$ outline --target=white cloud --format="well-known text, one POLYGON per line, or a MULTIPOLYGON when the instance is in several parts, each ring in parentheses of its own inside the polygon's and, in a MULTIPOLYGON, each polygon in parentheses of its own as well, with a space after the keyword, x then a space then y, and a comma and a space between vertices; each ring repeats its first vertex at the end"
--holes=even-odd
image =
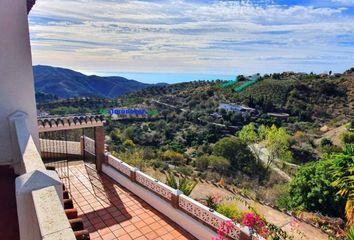
POLYGON ((30 14, 30 26, 32 41, 34 63, 56 65, 92 72, 116 72, 120 71, 135 72, 187 72, 233 74, 237 72, 269 72, 286 70, 311 71, 322 71, 328 69, 345 70, 353 61, 354 44, 350 45, 354 31, 354 22, 352 16, 344 15, 346 8, 340 8, 301 6, 283 6, 261 2, 243 1, 224 1, 202 2, 177 0, 163 1, 153 1, 67 0, 40 0, 30 14), (342 45, 339 36, 346 36, 342 45))
POLYGON ((354 4, 354 0, 332 0, 332 2, 344 4, 349 4, 347 5, 351 4, 354 4))

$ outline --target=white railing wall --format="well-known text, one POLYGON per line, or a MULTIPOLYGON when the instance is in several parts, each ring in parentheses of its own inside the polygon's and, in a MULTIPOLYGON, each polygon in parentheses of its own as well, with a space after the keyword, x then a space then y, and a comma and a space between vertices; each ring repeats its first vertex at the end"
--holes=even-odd
POLYGON ((130 177, 131 173, 135 171, 134 167, 132 167, 124 162, 115 157, 110 154, 108 154, 108 164, 110 165, 120 172, 129 177, 130 177))
POLYGON ((49 240, 55 240, 59 239, 72 240, 76 239, 72 229, 64 211, 63 204, 63 193, 62 184, 56 172, 46 170, 45 166, 42 160, 35 144, 27 128, 26 123, 27 114, 19 111, 12 114, 8 117, 13 138, 16 138, 18 153, 13 155, 16 156, 15 167, 16 174, 20 175, 16 180, 16 198, 19 226, 21 240, 38 240, 42 239, 49 240))
POLYGON ((56 140, 44 139, 40 139, 40 144, 41 152, 56 153, 65 153, 75 155, 81 155, 81 144, 80 142, 70 141, 56 140))
POLYGON ((156 194, 170 201, 172 200, 172 196, 175 191, 174 189, 163 183, 162 183, 155 179, 149 176, 142 172, 138 171, 136 171, 136 181, 150 190, 154 191, 156 194))
POLYGON ((95 146, 95 140, 92 139, 86 136, 85 135, 83 140, 84 142, 84 150, 88 152, 93 155, 96 155, 95 146))
MULTIPOLYGON (((165 184, 158 181, 135 168, 125 163, 121 160, 107 153, 107 164, 104 164, 102 169, 104 173, 115 179, 118 183, 127 188, 159 211, 164 214, 198 239, 211 239, 216 236, 216 231, 218 226, 222 226, 222 223, 231 220, 226 217, 209 208, 185 195, 181 192, 170 187, 165 184)), ((234 229, 235 230, 228 235, 233 239, 250 239, 251 237, 248 227, 243 227, 237 224, 234 229)), ((262 239, 261 237, 253 236, 253 239, 262 239)))

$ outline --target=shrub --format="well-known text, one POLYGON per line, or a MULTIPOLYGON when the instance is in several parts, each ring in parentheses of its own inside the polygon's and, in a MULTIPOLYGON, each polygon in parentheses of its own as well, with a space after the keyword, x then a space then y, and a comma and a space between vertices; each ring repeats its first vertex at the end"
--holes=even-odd
POLYGON ((241 170, 248 174, 251 174, 255 172, 254 166, 257 166, 255 158, 245 142, 235 137, 225 137, 217 142, 214 147, 213 153, 218 156, 224 157, 226 159, 230 161, 230 167, 235 170, 241 170))
POLYGON ((190 166, 180 166, 182 167, 178 167, 177 166, 176 171, 184 175, 191 176, 194 171, 192 167, 190 166))
POLYGON ((119 133, 115 131, 112 131, 110 135, 111 135, 111 138, 115 145, 119 145, 122 144, 122 139, 119 133))
POLYGON ((214 172, 206 171, 205 178, 206 180, 211 181, 219 181, 221 177, 219 173, 214 172))
POLYGON ((143 159, 149 160, 157 158, 157 155, 155 151, 153 150, 155 149, 149 148, 144 148, 143 151, 143 159))
POLYGON ((220 156, 210 155, 208 158, 210 166, 216 171, 221 173, 228 169, 230 165, 230 164, 229 160, 225 159, 225 158, 220 156))
POLYGON ((243 217, 243 216, 242 212, 238 210, 237 206, 234 204, 229 204, 223 203, 225 204, 219 204, 216 209, 217 212, 224 215, 225 216, 231 219, 236 219, 240 223, 243 217))
POLYGON ((337 153, 341 152, 342 150, 339 146, 333 145, 325 145, 321 147, 321 152, 324 153, 328 154, 337 153))
POLYGON ((254 213, 246 213, 243 215, 242 224, 255 230, 258 234, 262 235, 265 234, 265 235, 268 233, 265 221, 258 215, 254 213))
POLYGON ((330 139, 326 138, 322 138, 320 144, 322 147, 325 146, 332 146, 333 144, 333 143, 330 139))
POLYGON ((217 194, 212 194, 207 196, 204 200, 206 205, 207 206, 212 209, 217 209, 218 205, 221 203, 222 199, 222 198, 219 194, 215 193, 217 194))
POLYGON ((134 125, 132 125, 125 129, 124 134, 127 137, 125 138, 131 139, 135 141, 137 141, 142 134, 142 132, 141 128, 134 125))
POLYGON ((276 206, 278 206, 280 208, 286 208, 288 207, 291 200, 290 195, 288 191, 286 191, 281 194, 280 195, 277 200, 276 202, 276 206))
POLYGON ((209 164, 209 160, 207 155, 205 155, 198 157, 195 161, 195 166, 198 170, 203 171, 207 169, 208 169, 209 164))
POLYGON ((335 187, 340 189, 336 194, 346 198, 346 202, 345 211, 349 226, 354 226, 354 152, 352 146, 346 146, 345 151, 341 154, 330 155, 329 159, 333 164, 331 172, 335 180, 331 185, 335 187))
POLYGON ((354 240, 354 226, 350 228, 347 235, 347 239, 350 240, 354 240))
POLYGON ((341 140, 343 144, 353 144, 354 142, 354 132, 350 132, 349 131, 342 133, 340 136, 341 140))
POLYGON ((124 141, 123 145, 127 147, 135 147, 135 145, 133 141, 129 139, 128 139, 124 141))
POLYGON ((160 160, 154 160, 150 162, 150 163, 152 167, 164 170, 168 170, 169 169, 169 165, 166 163, 160 160))
POLYGON ((161 159, 173 163, 171 164, 179 165, 185 162, 185 159, 183 155, 177 152, 169 150, 165 151, 166 152, 161 153, 161 159))
POLYGON ((177 183, 176 177, 173 174, 169 172, 166 178, 166 184, 175 189, 179 189, 181 191, 187 196, 189 196, 197 184, 197 182, 189 180, 186 178, 180 178, 177 183))
POLYGON ((290 208, 311 211, 318 211, 325 215, 336 216, 343 216, 343 211, 339 211, 339 209, 344 209, 344 199, 335 193, 339 190, 330 184, 335 180, 333 174, 329 170, 332 165, 332 160, 322 160, 315 162, 306 164, 301 167, 296 175, 291 181, 289 189, 289 202, 288 204, 290 208))

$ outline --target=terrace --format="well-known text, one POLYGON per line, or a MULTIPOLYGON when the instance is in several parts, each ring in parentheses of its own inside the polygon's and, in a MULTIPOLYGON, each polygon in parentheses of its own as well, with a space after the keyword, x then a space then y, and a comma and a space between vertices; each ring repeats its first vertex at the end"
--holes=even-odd
MULTIPOLYGON (((104 141, 98 142, 98 136, 102 135, 102 122, 99 116, 89 118, 81 117, 46 119, 38 120, 42 155, 47 166, 55 167, 59 174, 70 189, 71 196, 78 213, 78 217, 83 220, 83 225, 88 231, 91 239, 210 239, 216 235, 217 227, 229 219, 188 197, 178 190, 173 189, 113 156, 101 146, 104 141), (59 132, 78 130, 80 125, 83 129, 82 134, 76 141, 62 141, 63 137, 59 132), (93 138, 88 137, 90 125, 94 128, 93 138), (97 159, 101 154, 105 154, 102 160, 97 159), (64 163, 68 159, 77 159, 64 163), (98 120, 93 124, 92 119, 98 120), (67 171, 69 174, 60 174, 67 171)), ((231 239, 249 239, 250 235, 246 227, 236 226, 235 230, 229 234, 231 239)), ((70 131, 64 133, 70 136, 70 131)))

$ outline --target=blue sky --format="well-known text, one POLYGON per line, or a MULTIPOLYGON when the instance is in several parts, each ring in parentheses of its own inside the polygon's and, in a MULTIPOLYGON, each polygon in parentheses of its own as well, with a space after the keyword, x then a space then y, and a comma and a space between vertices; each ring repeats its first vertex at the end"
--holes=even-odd
POLYGON ((33 59, 33 64, 49 65, 70 68, 87 74, 108 75, 119 75, 145 82, 177 82, 201 79, 233 79, 236 74, 270 73, 286 71, 309 72, 323 72, 328 71, 341 72, 354 66, 354 0, 236 0, 232 1, 210 0, 150 0, 38 0, 29 17, 33 59))

